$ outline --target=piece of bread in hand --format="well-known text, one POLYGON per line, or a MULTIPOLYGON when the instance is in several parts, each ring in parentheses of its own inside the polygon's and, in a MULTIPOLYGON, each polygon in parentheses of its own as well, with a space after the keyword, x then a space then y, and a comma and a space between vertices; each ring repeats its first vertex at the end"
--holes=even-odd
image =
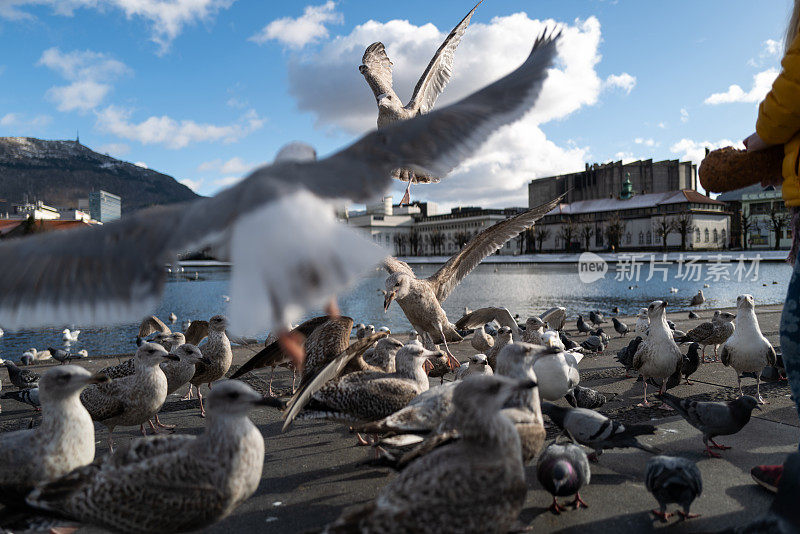
POLYGON ((784 145, 775 145, 763 150, 749 152, 731 147, 726 147, 709 152, 701 163, 698 172, 701 184, 706 191, 720 193, 734 190, 754 184, 759 183, 764 179, 781 177, 784 154, 784 145))

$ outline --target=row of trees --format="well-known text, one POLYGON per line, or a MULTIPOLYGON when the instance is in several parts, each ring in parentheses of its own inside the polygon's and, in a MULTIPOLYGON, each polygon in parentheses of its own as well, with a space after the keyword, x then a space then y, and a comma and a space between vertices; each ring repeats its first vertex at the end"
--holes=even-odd
POLYGON ((747 250, 749 243, 749 238, 750 234, 766 230, 774 234, 774 250, 780 249, 780 240, 784 233, 784 230, 788 228, 791 222, 791 217, 787 210, 776 207, 776 202, 773 202, 770 207, 765 219, 759 219, 751 213, 747 215, 742 214, 740 224, 743 240, 743 247, 747 250))

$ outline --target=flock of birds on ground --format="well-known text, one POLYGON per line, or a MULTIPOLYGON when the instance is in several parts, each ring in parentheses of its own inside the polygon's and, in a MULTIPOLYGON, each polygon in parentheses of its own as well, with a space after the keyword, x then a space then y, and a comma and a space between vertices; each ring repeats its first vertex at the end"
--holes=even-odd
MULTIPOLYGON (((280 151, 274 162, 212 198, 144 210, 102 227, 34 236, 0 243, 0 324, 12 329, 74 322, 86 326, 137 319, 151 312, 163 292, 166 265, 174 265, 178 250, 209 248, 219 258, 233 260, 230 322, 246 334, 248 327, 274 330, 262 350, 231 375, 232 353, 227 317, 218 315, 175 333, 154 316, 143 321, 134 357, 94 374, 68 362, 79 355, 60 349, 24 354, 24 364, 50 357, 63 363, 41 375, 6 360, 10 380, 20 391, 5 393, 42 410, 38 427, 0 434, 0 500, 7 505, 0 521, 22 521, 35 530, 67 520, 123 532, 177 532, 198 530, 224 518, 256 491, 261 478, 266 442, 247 414, 258 405, 282 410, 285 430, 301 419, 337 421, 355 430, 359 441, 399 472, 372 502, 347 511, 324 532, 508 532, 516 523, 527 493, 524 465, 537 459, 537 480, 553 495, 552 512, 585 505, 579 490, 591 481, 591 464, 607 449, 633 447, 655 454, 645 466, 644 479, 660 506, 653 512, 666 521, 668 504, 677 503, 679 516, 691 518, 690 506, 703 489, 699 469, 687 459, 663 455, 641 438, 657 432, 653 425, 625 425, 595 411, 608 399, 580 384, 580 361, 607 348, 606 320, 597 310, 577 319, 578 339, 565 334, 566 309, 554 308, 521 324, 503 307, 475 309, 451 324, 441 303, 480 262, 557 206, 561 196, 482 231, 430 278, 418 278, 410 267, 336 222, 324 200, 343 197, 359 203, 379 196, 395 178, 411 183, 437 181, 473 153, 494 130, 517 119, 535 104, 555 56, 561 32, 547 30, 538 37, 527 60, 509 75, 447 107, 431 110, 451 75, 455 51, 475 8, 446 37, 422 76, 409 103, 403 106, 392 89, 392 65, 381 42, 368 46, 359 69, 372 89, 378 106, 378 129, 322 161, 307 145, 292 144, 280 151), (353 320, 338 313, 334 295, 380 260, 388 273, 384 289, 384 310, 396 301, 415 330, 412 339, 401 342, 385 330, 358 326, 355 343, 350 343, 353 320), (154 433, 171 430, 157 418, 168 395, 187 385, 196 390, 207 430, 199 436, 174 434, 141 437, 115 448, 112 432, 118 427, 150 427, 154 433), (271 375, 266 397, 237 378, 266 367, 291 367, 295 379, 289 400, 273 396, 271 375), (95 421, 107 427, 110 454, 95 459, 95 421), (458 362, 449 347, 469 336, 476 351, 465 363, 458 362), (292 319, 326 302, 326 314, 290 328, 292 319), (564 433, 545 448, 545 416, 564 433), (445 383, 444 376, 453 371, 457 380, 445 383), (553 404, 565 397, 570 407, 553 404), (575 497, 567 506, 558 497, 575 497)), ((631 343, 617 355, 622 364, 642 377, 646 407, 648 383, 659 389, 657 397, 702 432, 707 455, 726 448, 714 439, 741 431, 762 399, 744 395, 730 402, 701 402, 673 397, 666 390, 697 370, 700 347, 722 345, 720 359, 738 374, 755 373, 757 387, 763 366, 778 366, 775 351, 760 332, 751 295, 739 296, 736 315, 721 313, 687 333, 673 331, 665 317, 667 302, 656 300, 639 313, 631 343), (692 342, 684 356, 678 344, 692 342)), ((798 517, 800 458, 792 455, 776 498, 759 531, 790 532, 798 517)), ((620 337, 633 328, 614 317, 611 323, 620 337)), ((64 330, 64 341, 76 340, 81 331, 64 330)))

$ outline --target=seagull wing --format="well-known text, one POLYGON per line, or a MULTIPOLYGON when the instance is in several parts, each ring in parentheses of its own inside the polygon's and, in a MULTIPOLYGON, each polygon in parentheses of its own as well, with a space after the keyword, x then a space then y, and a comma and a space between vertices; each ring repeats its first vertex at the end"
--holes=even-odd
POLYGON ((138 336, 144 338, 155 332, 166 334, 170 334, 171 332, 170 328, 165 323, 155 316, 151 315, 143 320, 140 326, 138 336))
POLYGON ((376 42, 367 47, 362 58, 362 64, 359 69, 373 92, 376 99, 383 94, 393 94, 392 63, 386 53, 384 44, 380 42, 376 42))
POLYGON ((500 307, 484 307, 476 310, 460 318, 455 324, 457 329, 469 329, 476 328, 492 321, 496 321, 502 326, 507 326, 513 330, 517 330, 518 326, 508 309, 500 307))
POLYGON ((546 203, 530 209, 520 214, 500 222, 486 229, 471 239, 462 251, 450 258, 447 263, 427 280, 433 285, 434 291, 440 303, 445 300, 460 281, 465 277, 485 258, 499 249, 509 240, 531 226, 558 205, 564 197, 563 195, 546 203))
POLYGON ((415 88, 410 102, 406 107, 414 110, 418 110, 422 113, 428 113, 433 107, 437 98, 441 94, 452 75, 455 51, 459 44, 469 24, 474 12, 483 0, 480 1, 451 31, 439 48, 424 71, 415 88))
MULTIPOLYGON (((403 167, 443 176, 473 153, 495 129, 514 121, 535 104, 555 55, 559 33, 550 32, 538 37, 527 60, 512 73, 448 107, 371 132, 343 150, 319 161, 281 161, 259 168, 242 181, 210 198, 142 210, 109 224, 9 240, 0 245, 0 325, 10 329, 77 323, 89 326, 131 321, 150 313, 159 301, 165 282, 165 264, 172 263, 179 252, 211 247, 220 259, 233 259, 231 322, 239 334, 248 334, 299 315, 302 310, 323 302, 385 256, 376 246, 346 227, 336 224, 333 212, 321 199, 344 198, 360 203, 382 194, 391 182, 392 169, 403 167)), ((456 284, 447 283, 445 294, 456 284)))
POLYGON ((400 272, 415 277, 414 273, 412 269, 407 263, 397 259, 397 258, 391 256, 384 258, 382 265, 387 272, 391 274, 396 272, 400 272))
POLYGON ((378 340, 389 335, 385 332, 377 333, 355 342, 318 373, 311 381, 297 391, 287 404, 288 410, 284 419, 283 432, 287 429, 301 409, 311 400, 312 395, 318 391, 329 381, 337 377, 351 360, 361 355, 378 340))
POLYGON ((196 320, 191 322, 184 335, 187 343, 197 346, 204 338, 208 336, 209 328, 208 321, 202 320, 196 320))

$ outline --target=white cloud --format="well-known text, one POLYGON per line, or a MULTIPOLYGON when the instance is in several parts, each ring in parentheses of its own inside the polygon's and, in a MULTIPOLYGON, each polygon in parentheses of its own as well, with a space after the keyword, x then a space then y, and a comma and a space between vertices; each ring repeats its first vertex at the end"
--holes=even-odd
POLYGON ((198 171, 203 172, 214 172, 222 174, 230 175, 234 174, 239 175, 247 174, 257 167, 263 165, 263 163, 254 163, 246 162, 238 157, 234 157, 224 162, 220 159, 217 159, 201 163, 198 167, 198 171))
POLYGON ((125 155, 130 151, 130 147, 126 144, 122 143, 109 143, 97 147, 95 151, 102 153, 118 158, 125 155))
POLYGON ((617 88, 623 90, 627 94, 629 94, 635 86, 637 81, 636 77, 624 72, 618 75, 611 75, 607 77, 604 83, 604 86, 609 89, 613 89, 617 88))
POLYGON ((286 17, 274 20, 268 24, 257 33, 250 37, 250 40, 258 44, 263 44, 274 39, 287 48, 299 49, 328 37, 329 33, 326 24, 341 24, 344 20, 342 14, 335 12, 336 2, 329 0, 324 4, 317 6, 306 6, 302 15, 296 18, 286 17))
POLYGON ((12 20, 35 18, 24 8, 32 6, 49 6, 57 15, 72 16, 75 10, 81 8, 90 8, 102 11, 112 8, 120 9, 128 19, 137 18, 144 19, 150 26, 151 40, 159 45, 159 50, 162 54, 168 50, 171 43, 183 30, 185 26, 211 21, 218 12, 231 6, 235 0, 0 0, 0 17, 12 20))
POLYGON ((688 122, 689 118, 689 114, 687 110, 685 108, 681 108, 680 111, 680 119, 682 123, 684 123, 688 122))
POLYGON ((779 73, 777 69, 772 68, 755 74, 751 90, 746 92, 738 85, 734 84, 729 86, 727 91, 720 93, 714 93, 704 100, 705 104, 715 105, 729 103, 753 103, 760 102, 764 98, 771 88, 773 82, 779 73))
POLYGON ((227 187, 235 184, 242 180, 243 177, 239 176, 226 176, 228 177, 221 178, 213 181, 213 184, 218 187, 227 187))
POLYGON ((723 139, 715 142, 703 141, 696 141, 686 138, 684 138, 670 146, 670 151, 675 154, 678 154, 681 159, 685 161, 691 161, 698 165, 704 159, 706 148, 710 150, 728 146, 734 146, 735 148, 744 149, 744 144, 740 141, 734 141, 727 139, 723 139))
POLYGON ((783 50, 783 45, 778 41, 771 39, 767 39, 763 44, 763 54, 769 56, 780 56, 783 50))
POLYGON ((173 149, 183 148, 193 143, 221 141, 225 143, 235 142, 262 127, 265 121, 254 110, 250 110, 234 123, 226 125, 217 125, 197 122, 190 120, 177 120, 167 116, 152 116, 139 123, 130 122, 132 111, 114 106, 109 106, 98 112, 97 127, 101 130, 115 135, 121 138, 137 141, 143 144, 160 144, 173 149))
POLYGON ((192 179, 183 179, 178 182, 185 185, 194 191, 197 192, 202 185, 204 181, 203 179, 194 180, 192 179))
POLYGON ((620 152, 615 153, 614 158, 613 156, 613 161, 621 161, 625 164, 635 161, 639 158, 634 157, 633 153, 631 152, 620 151, 620 152))
MULTIPOLYGON (((589 147, 559 146, 546 138, 540 125, 565 118, 575 111, 598 102, 604 83, 595 70, 599 61, 600 23, 594 16, 586 20, 564 25, 559 50, 560 61, 551 71, 535 108, 520 121, 495 133, 474 157, 455 170, 441 186, 420 186, 411 189, 413 195, 444 203, 481 203, 495 206, 508 204, 525 205, 526 183, 532 179, 556 173, 583 170, 589 147)), ((313 113, 318 127, 358 134, 374 128, 377 115, 375 100, 368 86, 356 70, 365 47, 378 40, 384 43, 394 66, 394 88, 402 98, 408 99, 414 86, 449 29, 441 31, 431 24, 416 26, 405 20, 378 22, 371 20, 357 26, 348 34, 324 41, 318 50, 288 62, 290 93, 295 99, 300 110, 313 113)), ((437 106, 447 105, 496 80, 519 66, 529 53, 533 36, 540 34, 544 28, 556 26, 556 21, 531 19, 524 12, 496 18, 487 24, 472 23, 456 52, 453 78, 437 102, 437 106)))
POLYGON ((55 71, 68 81, 73 82, 68 85, 51 87, 46 93, 46 97, 55 104, 59 111, 71 111, 76 110, 84 112, 94 109, 99 105, 111 90, 110 82, 121 76, 129 73, 130 69, 123 63, 104 54, 88 50, 82 51, 62 52, 57 48, 51 48, 44 51, 37 64, 47 67, 55 71))
POLYGON ((138 162, 134 162, 134 166, 135 165, 141 168, 148 169, 149 169, 149 167, 146 163, 141 161, 136 161, 138 162))
POLYGON ((42 114, 31 117, 27 117, 19 113, 8 113, 0 117, 0 126, 10 128, 15 128, 16 133, 24 135, 27 130, 43 128, 52 122, 52 116, 42 114))
POLYGON ((667 125, 663 122, 659 122, 657 125, 658 128, 662 129, 666 129, 667 127, 667 125))
POLYGON ((634 139, 634 143, 637 144, 643 145, 648 147, 652 147, 657 146, 657 143, 651 138, 643 139, 645 138, 638 137, 634 139))

